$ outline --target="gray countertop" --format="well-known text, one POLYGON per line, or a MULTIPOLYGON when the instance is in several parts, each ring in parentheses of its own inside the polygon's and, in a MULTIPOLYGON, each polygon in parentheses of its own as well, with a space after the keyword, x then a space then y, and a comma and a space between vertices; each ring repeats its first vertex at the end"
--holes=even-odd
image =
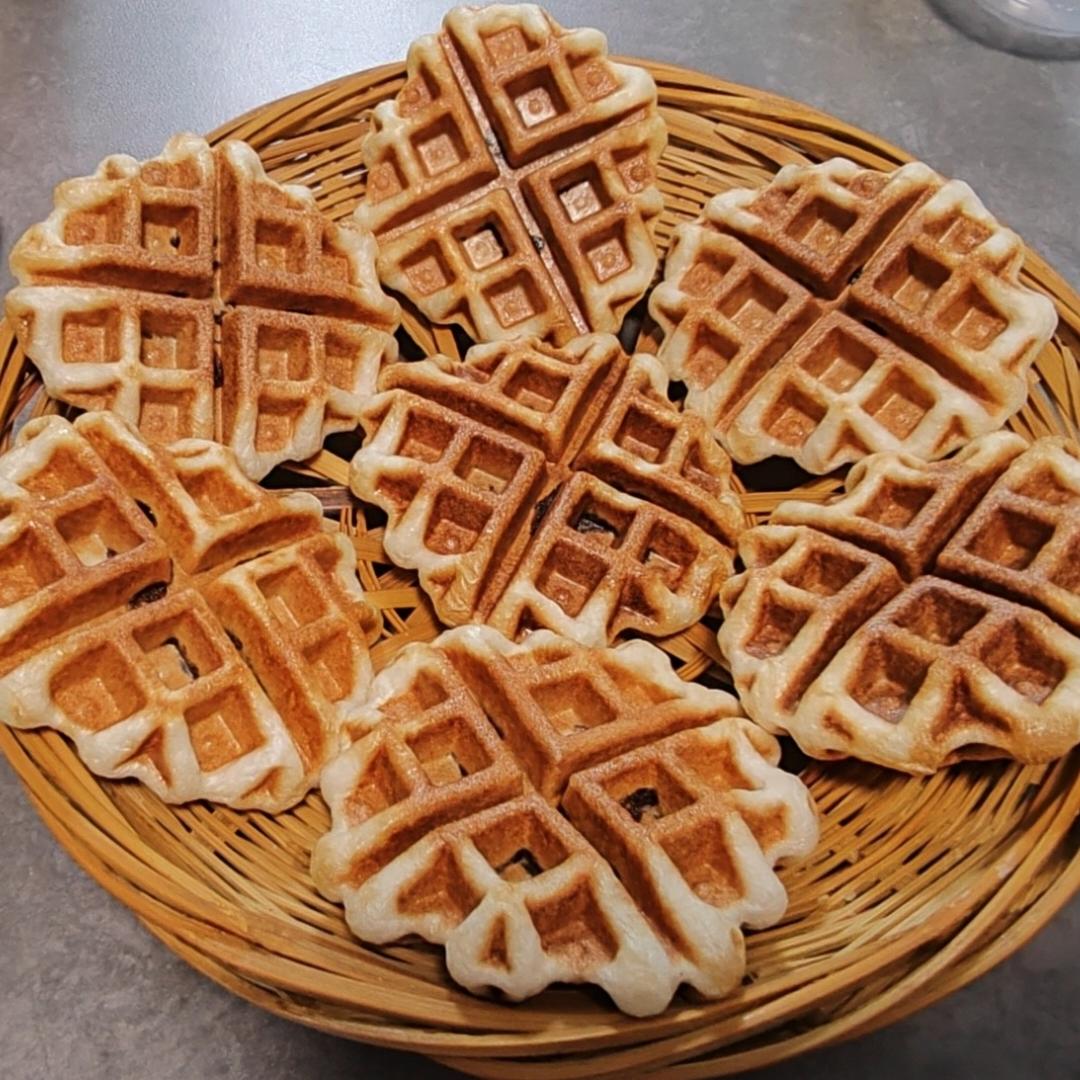
MULTIPOLYGON (((550 9, 565 25, 597 25, 607 32, 615 51, 671 61, 801 99, 902 145, 944 173, 967 179, 991 206, 1074 283, 1080 283, 1080 62, 1052 64, 1001 55, 964 39, 920 0, 662 0, 548 0, 550 9)), ((45 216, 54 182, 90 171, 108 151, 152 155, 175 129, 207 130, 258 104, 349 72, 400 58, 412 37, 437 27, 444 1, 280 0, 0 0, 0 288, 7 288, 6 253, 23 228, 45 216)), ((334 1039, 264 1014, 202 978, 147 934, 125 909, 82 874, 41 826, 5 762, 0 772, 0 1076, 16 1080, 45 1077, 256 1078, 270 1080, 398 1071, 417 1077, 451 1075, 424 1060, 334 1039)), ((925 1070, 950 1075, 1076 1077, 1080 1045, 1074 1004, 1080 997, 1080 901, 1075 900, 1031 944, 976 984, 890 1029, 762 1073, 763 1077, 915 1076, 925 1070)))

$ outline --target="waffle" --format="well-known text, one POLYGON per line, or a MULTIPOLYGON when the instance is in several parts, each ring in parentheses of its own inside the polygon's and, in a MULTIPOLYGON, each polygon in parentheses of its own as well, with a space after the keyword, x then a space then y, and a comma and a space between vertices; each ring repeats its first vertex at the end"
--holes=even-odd
POLYGON ((627 630, 667 636, 699 620, 713 601, 720 582, 731 572, 734 543, 744 519, 730 485, 730 464, 699 418, 676 411, 666 397, 667 379, 653 357, 626 358, 613 336, 585 335, 558 349, 533 340, 475 346, 461 364, 444 358, 387 367, 377 395, 360 416, 368 437, 351 464, 351 490, 388 513, 383 546, 396 564, 416 570, 444 623, 488 622, 513 639, 536 627, 546 627, 587 644, 602 645, 627 630))
POLYGON ((1026 401, 1028 368, 1057 325, 1051 300, 1019 283, 1023 242, 993 218, 966 184, 945 180, 921 163, 906 164, 889 174, 862 169, 842 158, 811 166, 786 166, 764 190, 732 190, 712 198, 699 220, 677 228, 663 279, 650 298, 650 311, 666 334, 659 353, 672 377, 688 384, 686 407, 704 416, 735 460, 747 464, 774 455, 790 457, 810 472, 823 473, 878 451, 905 451, 926 459, 941 458, 981 434, 998 429, 1026 401))
POLYGON ((829 506, 787 501, 776 509, 769 524, 745 532, 739 550, 747 570, 726 583, 720 598, 726 616, 718 637, 747 713, 771 731, 792 733, 805 752, 817 757, 853 756, 912 773, 925 773, 962 759, 1010 757, 1026 762, 1052 761, 1080 741, 1080 612, 1076 550, 1080 549, 1080 466, 1074 446, 1051 437, 1028 444, 1018 436, 1000 432, 982 436, 954 458, 929 464, 896 452, 868 456, 850 471, 846 492, 829 506))
POLYGON ((374 239, 354 225, 334 225, 318 211, 313 195, 304 187, 278 184, 267 177, 255 151, 235 140, 214 149, 195 135, 177 135, 159 157, 141 163, 120 154, 105 159, 94 175, 59 184, 50 218, 27 231, 12 250, 11 267, 20 284, 7 296, 7 314, 26 353, 37 365, 50 395, 85 410, 112 410, 138 428, 147 441, 165 446, 183 438, 215 439, 231 447, 247 476, 258 480, 280 461, 305 459, 318 451, 329 434, 355 428, 358 411, 373 391, 381 362, 396 359, 397 305, 382 293, 374 272, 374 239))
POLYGON ((0 717, 17 728, 52 727, 70 737, 91 771, 112 778, 135 777, 171 803, 203 798, 238 806, 280 811, 310 790, 323 764, 347 742, 346 719, 367 691, 372 677, 366 638, 379 624, 355 577, 355 552, 347 538, 323 531, 319 502, 308 494, 275 495, 247 480, 231 452, 219 444, 186 439, 167 450, 150 446, 112 413, 86 413, 72 424, 55 416, 28 422, 0 465, 0 717))
POLYGON ((347 923, 359 938, 377 944, 415 935, 445 946, 448 972, 474 993, 493 987, 515 1001, 536 994, 554 982, 589 982, 604 988, 618 1007, 637 1016, 660 1012, 683 982, 712 998, 737 986, 745 965, 741 926, 769 926, 785 912, 787 894, 772 868, 778 860, 806 856, 817 841, 817 820, 808 792, 797 778, 778 770, 779 746, 771 736, 740 716, 734 697, 678 678, 659 649, 637 640, 614 649, 585 647, 542 630, 516 645, 491 628, 474 626, 446 632, 431 645, 411 645, 377 677, 352 723, 359 740, 325 768, 321 788, 331 811, 331 830, 315 846, 311 871, 320 892, 345 905, 347 923))
POLYGON ((405 295, 431 322, 460 324, 476 341, 535 335, 561 341, 588 331, 613 332, 650 283, 658 261, 652 233, 664 201, 656 183, 657 162, 666 143, 666 128, 657 111, 655 84, 645 70, 609 61, 605 36, 592 29, 565 30, 534 4, 455 8, 446 16, 440 34, 418 38, 407 53, 407 81, 394 101, 379 104, 361 150, 368 169, 367 191, 355 219, 379 238, 379 274, 386 285, 405 295))

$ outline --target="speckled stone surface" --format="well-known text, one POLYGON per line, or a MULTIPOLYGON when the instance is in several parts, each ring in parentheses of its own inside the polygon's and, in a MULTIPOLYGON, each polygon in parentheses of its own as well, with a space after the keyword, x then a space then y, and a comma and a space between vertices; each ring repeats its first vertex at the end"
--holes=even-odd
MULTIPOLYGON (((1075 284, 1080 282, 1080 63, 1043 63, 999 54, 965 39, 920 0, 662 0, 548 0, 550 9, 567 25, 597 25, 607 32, 616 51, 676 62, 804 100, 904 146, 947 175, 966 178, 992 207, 1075 284)), ((308 4, 268 0, 2 0, 0 21, 0 288, 7 288, 6 255, 20 231, 46 214, 53 183, 89 171, 108 151, 154 154, 175 129, 208 130, 229 117, 291 91, 402 56, 409 39, 438 25, 443 0, 325 0, 308 4)), ((126 910, 83 875, 45 832, 5 762, 0 769, 0 1072, 5 1080, 48 1078, 291 1080, 352 1075, 449 1076, 448 1071, 420 1059, 337 1040, 264 1014, 211 984, 158 944, 126 910)), ((879 1080, 917 1076, 1076 1077, 1080 1066, 1076 1003, 1080 995, 1080 902, 1074 900, 1031 944, 974 985, 887 1030, 758 1074, 769 1080, 875 1076, 879 1080)))

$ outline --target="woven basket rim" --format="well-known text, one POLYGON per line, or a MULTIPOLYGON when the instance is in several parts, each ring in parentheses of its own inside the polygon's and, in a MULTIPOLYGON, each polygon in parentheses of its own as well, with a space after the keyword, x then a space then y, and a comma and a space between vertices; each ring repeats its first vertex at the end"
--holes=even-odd
MULTIPOLYGON (((317 831, 319 797, 313 796, 279 828, 262 815, 154 805, 129 784, 98 781, 85 771, 66 742, 53 732, 18 732, 0 725, 0 745, 50 831, 81 867, 130 909, 168 947, 223 987, 279 1015, 337 1035, 424 1053, 476 1075, 501 1076, 512 1061, 519 1076, 582 1078, 630 1070, 683 1078, 728 1074, 765 1065, 891 1024, 966 984, 1025 944, 1080 889, 1080 857, 1070 833, 1080 808, 1080 750, 1048 767, 972 766, 926 780, 899 778, 860 764, 810 766, 804 775, 829 819, 855 804, 875 821, 886 809, 967 806, 996 830, 987 850, 943 871, 917 865, 930 884, 908 896, 901 867, 876 868, 913 910, 905 923, 884 901, 874 909, 885 936, 846 926, 834 949, 784 968, 783 940, 767 931, 751 938, 750 957, 768 956, 768 974, 723 1003, 679 1005, 656 1019, 631 1022, 583 990, 554 991, 525 1006, 499 1005, 471 998, 438 975, 438 953, 420 948, 365 949, 333 927, 332 906, 304 897, 287 859, 317 831), (227 849, 231 875, 225 876, 187 846, 227 849), (237 852, 241 840, 259 854, 249 865, 237 852), (285 933, 290 917, 313 940, 285 933), (355 986, 380 988, 360 1001, 355 986)), ((901 148, 796 101, 672 64, 622 57, 653 72, 672 134, 666 191, 672 220, 683 218, 714 189, 763 176, 785 160, 844 152, 861 163, 888 166, 912 160, 901 148)), ((348 213, 360 187, 357 137, 373 101, 392 96, 402 83, 403 63, 391 63, 336 79, 258 107, 216 128, 207 138, 247 137, 263 154, 272 176, 314 182, 319 200, 334 217, 348 213)), ((1075 436, 1080 394, 1080 297, 1047 262, 1029 253, 1024 280, 1052 296, 1063 319, 1054 343, 1037 363, 1038 392, 1011 426, 1029 435, 1053 429, 1075 436)), ((5 440, 17 414, 50 408, 7 323, 0 323, 0 405, 5 440)), ((858 892, 857 862, 877 859, 873 846, 834 829, 839 852, 820 873, 858 892)), ((814 878, 812 869, 789 878, 795 925, 819 915, 801 899, 844 906, 814 878)), ((663 643, 680 662, 709 667, 704 634, 663 643)), ((454 348, 448 332, 406 324, 423 347, 454 348)), ((340 483, 343 460, 326 451, 309 464, 314 472, 340 483)), ((389 614, 395 642, 432 629, 389 614)), ((768 497, 787 491, 758 493, 752 511, 762 515, 768 497)), ((357 555, 363 572, 377 582, 373 559, 357 555)), ((813 932, 829 943, 827 920, 813 932)), ((810 488, 827 491, 828 477, 810 488)))

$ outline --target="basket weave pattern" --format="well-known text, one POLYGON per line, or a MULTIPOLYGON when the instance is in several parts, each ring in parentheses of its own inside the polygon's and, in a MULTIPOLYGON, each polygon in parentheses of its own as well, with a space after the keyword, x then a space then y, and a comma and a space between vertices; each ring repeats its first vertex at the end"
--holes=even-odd
MULTIPOLYGON (((339 908, 318 896, 307 873, 310 850, 329 823, 326 807, 316 793, 289 813, 273 817, 207 805, 168 807, 139 785, 98 781, 82 766, 70 745, 54 732, 17 732, 0 725, 0 744, 50 829, 84 869, 135 913, 170 948, 228 989, 278 1014, 344 1036, 423 1052, 476 1075, 501 1077, 512 1060, 516 1076, 572 1078, 627 1071, 683 1078, 723 1075, 770 1063, 892 1022, 966 984, 1019 947, 1065 903, 1080 884, 1075 820, 1080 807, 1080 751, 1044 768, 995 763, 966 765, 917 780, 857 763, 810 765, 802 772, 824 818, 821 844, 809 862, 782 874, 792 902, 781 925, 748 937, 748 975, 737 995, 708 1005, 680 1000, 659 1018, 634 1020, 616 1013, 599 993, 557 988, 519 1007, 473 998, 448 981, 439 950, 419 945, 372 948, 351 939, 339 908)), ((729 187, 763 185, 780 166, 842 154, 867 167, 890 168, 908 158, 881 140, 798 104, 675 67, 645 63, 656 79, 671 139, 659 172, 666 205, 657 236, 665 250, 675 225, 696 216, 709 196, 729 187)), ((401 89, 404 68, 397 64, 358 74, 269 105, 220 128, 210 139, 243 138, 255 146, 275 180, 311 184, 324 211, 339 219, 353 210, 365 187, 359 147, 372 108, 401 89)), ((1076 436, 1080 406, 1080 298, 1038 257, 1029 253, 1024 280, 1052 296, 1062 317, 1058 333, 1035 363, 1030 400, 1009 425, 1029 438, 1053 432, 1076 436)), ((439 628, 411 573, 389 566, 376 528, 350 507, 340 511, 341 527, 354 538, 361 582, 384 616, 385 635, 372 652, 378 669, 408 642, 433 638, 439 628)), ((17 419, 56 411, 6 325, 0 322, 0 402, 5 444, 17 419)), ((834 477, 789 486, 794 470, 757 468, 743 496, 746 514, 760 520, 784 497, 824 498, 840 487, 834 477)), ((707 676, 719 659, 713 626, 702 624, 661 643, 686 679, 707 676)), ((421 350, 460 356, 459 338, 405 310, 404 329, 421 350)), ((347 458, 326 449, 301 470, 339 485, 347 480, 347 458)))

